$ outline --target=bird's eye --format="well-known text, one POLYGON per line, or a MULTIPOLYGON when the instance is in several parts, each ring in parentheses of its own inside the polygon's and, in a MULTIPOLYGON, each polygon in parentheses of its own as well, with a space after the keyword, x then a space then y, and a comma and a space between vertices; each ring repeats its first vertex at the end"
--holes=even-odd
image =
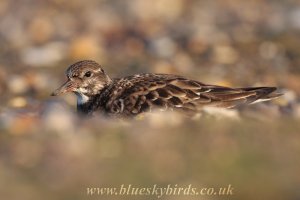
POLYGON ((85 77, 89 77, 93 74, 89 71, 88 71, 84 74, 85 77))

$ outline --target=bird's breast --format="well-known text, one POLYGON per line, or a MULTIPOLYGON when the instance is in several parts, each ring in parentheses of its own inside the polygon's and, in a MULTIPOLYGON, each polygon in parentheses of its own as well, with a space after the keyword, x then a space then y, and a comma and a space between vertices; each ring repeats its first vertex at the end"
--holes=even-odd
POLYGON ((88 102, 89 101, 89 97, 81 93, 78 93, 76 94, 77 98, 77 105, 82 105, 88 102))

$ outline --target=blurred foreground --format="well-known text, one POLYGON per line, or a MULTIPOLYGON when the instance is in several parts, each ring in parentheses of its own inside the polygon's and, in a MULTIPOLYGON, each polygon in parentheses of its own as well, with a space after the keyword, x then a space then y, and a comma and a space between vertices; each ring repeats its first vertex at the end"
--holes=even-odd
MULTIPOLYGON (((260 120, 248 118, 241 120, 234 118, 225 118, 219 119, 208 117, 196 120, 185 119, 175 113, 164 113, 149 115, 142 119, 126 121, 104 119, 100 117, 84 120, 72 117, 71 113, 63 112, 46 113, 43 119, 27 116, 0 135, 0 193, 2 199, 46 199, 158 199, 154 196, 115 196, 99 195, 87 196, 87 187, 119 187, 123 184, 131 184, 137 187, 151 187, 155 184, 161 187, 165 187, 169 184, 181 186, 192 184, 197 187, 223 187, 231 184, 234 188, 234 196, 201 196, 201 199, 263 199, 300 199, 299 191, 300 179, 299 170, 300 162, 299 121, 291 119, 260 120)), ((181 196, 164 196, 160 199, 200 199, 196 197, 179 195, 181 196)))

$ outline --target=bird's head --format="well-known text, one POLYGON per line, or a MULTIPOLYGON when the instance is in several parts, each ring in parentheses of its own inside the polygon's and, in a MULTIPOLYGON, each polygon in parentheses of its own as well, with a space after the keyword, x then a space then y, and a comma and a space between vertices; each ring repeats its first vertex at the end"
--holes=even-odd
POLYGON ((112 81, 97 62, 89 60, 84 60, 75 63, 69 67, 66 71, 67 81, 60 87, 53 92, 51 96, 55 96, 70 92, 74 92, 77 96, 82 97, 89 97, 100 93, 103 88, 108 85, 112 81))

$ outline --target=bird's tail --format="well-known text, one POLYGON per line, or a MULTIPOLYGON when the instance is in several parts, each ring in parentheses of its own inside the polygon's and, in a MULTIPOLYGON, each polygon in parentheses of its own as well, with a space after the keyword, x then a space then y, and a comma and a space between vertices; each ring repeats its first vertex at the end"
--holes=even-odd
POLYGON ((239 106, 245 104, 252 104, 264 101, 267 101, 278 97, 282 95, 281 93, 275 92, 278 89, 275 87, 255 87, 239 88, 235 88, 217 87, 219 86, 214 87, 212 86, 210 91, 207 93, 201 94, 204 96, 212 100, 210 102, 205 105, 209 106, 216 107, 230 108, 239 106))
POLYGON ((251 87, 247 88, 240 88, 241 90, 249 92, 255 92, 255 95, 251 96, 247 99, 247 103, 249 104, 252 104, 264 101, 268 101, 272 99, 276 98, 283 95, 282 93, 274 92, 278 89, 275 87, 251 87))

